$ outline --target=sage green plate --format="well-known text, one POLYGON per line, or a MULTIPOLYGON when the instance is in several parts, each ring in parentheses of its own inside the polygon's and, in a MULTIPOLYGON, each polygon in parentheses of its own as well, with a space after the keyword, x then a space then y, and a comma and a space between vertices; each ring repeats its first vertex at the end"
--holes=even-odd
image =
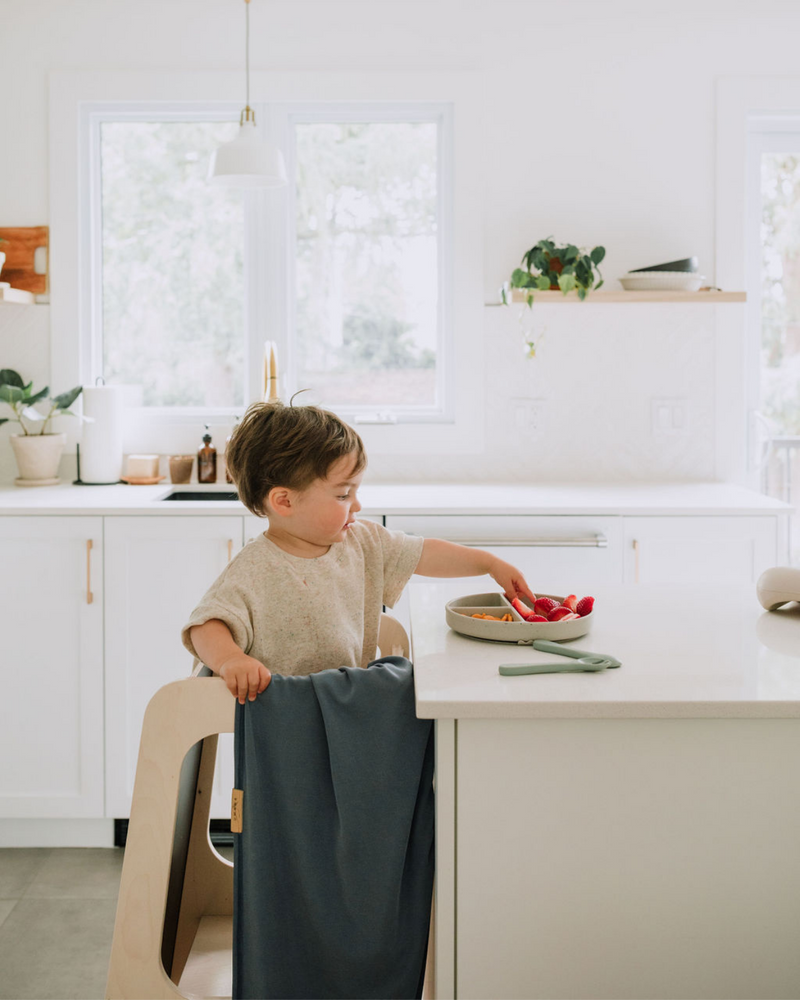
MULTIPOLYGON (((541 623, 525 621, 500 592, 464 596, 450 601, 446 605, 446 622, 453 630, 462 634, 486 640, 520 643, 529 643, 536 639, 547 639, 555 641, 566 641, 586 635, 591 629, 594 612, 570 621, 541 623), (502 622, 470 617, 476 613, 490 614, 500 617, 508 612, 513 616, 513 622, 502 622)), ((564 600, 564 595, 543 594, 535 591, 538 597, 550 597, 560 603, 564 600)))

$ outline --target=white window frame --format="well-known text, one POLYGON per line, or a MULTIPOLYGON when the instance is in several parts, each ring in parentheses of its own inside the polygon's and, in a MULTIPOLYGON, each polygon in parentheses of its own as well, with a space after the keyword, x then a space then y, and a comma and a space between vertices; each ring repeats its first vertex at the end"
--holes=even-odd
MULTIPOLYGON (((353 112, 364 102, 402 120, 410 108, 424 104, 445 116, 440 133, 440 178, 452 176, 450 190, 440 191, 441 239, 451 239, 452 253, 443 256, 451 265, 440 269, 442 355, 437 359, 447 406, 443 413, 408 413, 398 424, 358 424, 370 454, 475 454, 483 451, 484 424, 482 252, 483 248, 481 89, 478 73, 434 73, 256 73, 251 75, 251 105, 261 112, 259 124, 271 141, 285 139, 290 115, 353 112)), ((87 134, 104 115, 119 120, 119 111, 134 118, 158 100, 167 114, 184 119, 193 106, 198 118, 235 120, 242 105, 240 73, 105 73, 55 72, 50 78, 50 148, 61 152, 51 157, 51 366, 53 384, 88 384, 98 359, 85 330, 97 323, 90 302, 99 300, 85 272, 100 273, 85 257, 93 226, 99 225, 86 157, 92 153, 87 134)), ((283 190, 252 193, 253 211, 247 213, 246 250, 257 272, 270 278, 247 285, 245 319, 248 330, 264 330, 264 340, 278 340, 285 360, 287 343, 281 343, 292 276, 288 250, 290 199, 283 190), (272 226, 268 217, 283 212, 284 225, 272 226)), ((144 407, 128 411, 125 450, 188 451, 197 446, 198 429, 205 422, 218 431, 230 426, 239 408, 172 411, 144 407)), ((250 400, 257 397, 263 349, 257 336, 250 332, 247 365, 250 400)), ((340 409, 345 419, 359 420, 356 408, 340 409)))
POLYGON ((794 133, 800 136, 800 78, 731 77, 717 80, 716 285, 724 289, 747 291, 747 307, 717 306, 716 382, 717 480, 738 482, 757 491, 761 488, 760 456, 764 431, 759 418, 761 345, 760 157, 781 134, 794 133))

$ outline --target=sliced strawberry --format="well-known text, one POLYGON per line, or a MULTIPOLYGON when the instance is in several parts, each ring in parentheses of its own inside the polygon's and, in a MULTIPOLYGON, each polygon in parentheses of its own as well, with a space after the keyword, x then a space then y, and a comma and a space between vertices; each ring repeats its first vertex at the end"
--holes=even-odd
POLYGON ((541 615, 548 617, 551 611, 558 606, 557 602, 548 597, 539 597, 533 607, 535 613, 541 615))
POLYGON ((525 604, 520 599, 515 597, 511 600, 511 604, 522 617, 526 619, 534 613, 532 608, 525 604))
POLYGON ((548 622, 547 618, 541 615, 532 614, 527 620, 531 622, 548 622))
POLYGON ((551 622, 563 620, 567 616, 573 614, 568 607, 562 605, 551 610, 548 616, 548 620, 551 622))
POLYGON ((589 595, 581 599, 577 604, 575 610, 580 617, 586 616, 592 612, 595 599, 589 595))
POLYGON ((560 619, 562 622, 569 621, 574 619, 578 619, 580 616, 573 612, 564 616, 560 619))
POLYGON ((576 611, 577 600, 577 596, 575 594, 571 594, 562 601, 562 606, 569 607, 572 612, 576 611))

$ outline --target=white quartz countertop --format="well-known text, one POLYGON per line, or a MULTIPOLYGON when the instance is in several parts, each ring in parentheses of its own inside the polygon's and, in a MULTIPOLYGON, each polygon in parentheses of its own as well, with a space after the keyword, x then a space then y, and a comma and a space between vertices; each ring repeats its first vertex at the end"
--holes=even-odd
MULTIPOLYGON (((435 579, 413 577, 410 585, 412 659, 415 671, 417 715, 421 718, 800 718, 800 604, 793 603, 775 612, 766 612, 757 601, 754 585, 702 587, 625 585, 598 586, 589 591, 596 599, 591 632, 569 644, 574 648, 617 657, 622 667, 591 673, 502 676, 498 672, 499 663, 558 662, 559 656, 512 643, 475 640, 452 631, 445 621, 445 604, 452 598, 492 591, 485 578, 435 579)), ((549 580, 540 583, 541 592, 561 594, 578 591, 549 580)))
MULTIPOLYGON (((359 492, 365 515, 527 514, 532 515, 690 515, 790 513, 792 506, 772 498, 730 483, 581 483, 528 485, 511 483, 473 484, 371 484, 367 481, 359 492)), ((235 489, 227 484, 174 486, 166 482, 153 486, 112 485, 108 486, 79 486, 63 483, 57 486, 26 488, 9 485, 0 487, 0 515, 55 514, 215 515, 248 513, 238 500, 201 501, 163 501, 159 499, 176 490, 225 493, 235 489)))

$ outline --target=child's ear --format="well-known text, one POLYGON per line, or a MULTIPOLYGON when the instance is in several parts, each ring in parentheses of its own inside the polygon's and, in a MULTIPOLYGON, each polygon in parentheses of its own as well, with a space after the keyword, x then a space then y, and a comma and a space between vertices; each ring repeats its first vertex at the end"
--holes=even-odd
POLYGON ((272 511, 279 516, 287 516, 294 512, 293 498, 291 489, 283 487, 275 487, 270 490, 267 501, 272 511))

